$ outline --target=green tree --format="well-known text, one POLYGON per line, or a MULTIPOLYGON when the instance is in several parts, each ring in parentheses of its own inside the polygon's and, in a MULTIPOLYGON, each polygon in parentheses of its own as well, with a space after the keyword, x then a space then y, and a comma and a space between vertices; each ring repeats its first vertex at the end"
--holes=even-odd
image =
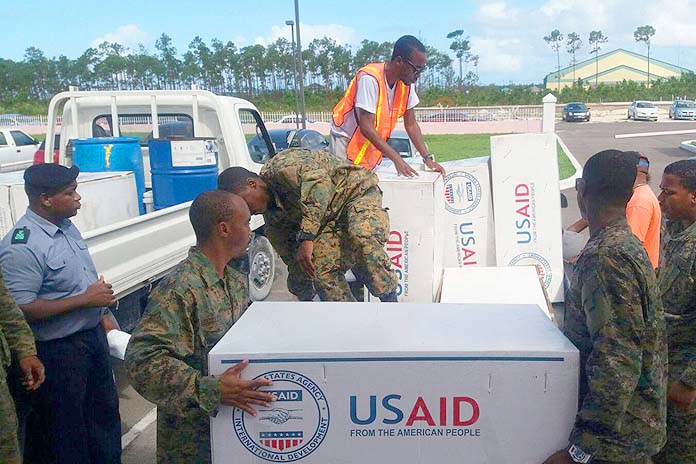
POLYGON ((601 44, 608 42, 608 37, 604 36, 601 30, 591 31, 589 37, 588 41, 592 48, 591 51, 595 56, 596 71, 595 74, 595 87, 599 86, 598 85, 598 53, 601 48, 601 44))
POLYGON ((634 32, 634 38, 636 42, 644 42, 647 48, 647 55, 648 59, 647 68, 647 86, 650 87, 650 57, 651 39, 654 35, 656 31, 653 27, 649 25, 645 25, 637 28, 634 32))
POLYGON ((567 35, 566 49, 568 53, 572 55, 573 77, 573 83, 575 84, 576 78, 575 80, 576 60, 576 52, 580 49, 582 45, 582 41, 579 35, 574 32, 572 32, 567 35))
POLYGON ((557 75, 558 85, 557 90, 560 95, 561 90, 560 77, 560 48, 564 38, 560 31, 556 29, 551 32, 549 36, 544 36, 544 41, 551 46, 552 50, 556 51, 557 57, 557 75))
POLYGON ((470 42, 468 38, 469 37, 463 38, 464 31, 460 29, 448 33, 446 37, 453 40, 449 48, 454 52, 456 57, 459 61, 459 78, 460 88, 463 83, 463 68, 462 64, 465 59, 468 60, 470 49, 470 42))

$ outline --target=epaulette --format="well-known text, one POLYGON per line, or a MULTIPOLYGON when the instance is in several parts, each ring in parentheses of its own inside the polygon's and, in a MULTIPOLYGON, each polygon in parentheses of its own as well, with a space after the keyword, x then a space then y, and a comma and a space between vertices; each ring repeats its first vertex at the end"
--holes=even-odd
POLYGON ((21 227, 23 228, 18 228, 14 230, 12 235, 11 244, 27 244, 30 234, 30 230, 25 227, 21 227))

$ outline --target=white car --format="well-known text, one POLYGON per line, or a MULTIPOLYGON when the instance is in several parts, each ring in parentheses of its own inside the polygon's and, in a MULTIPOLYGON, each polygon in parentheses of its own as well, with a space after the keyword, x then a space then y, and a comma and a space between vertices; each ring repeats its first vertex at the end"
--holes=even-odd
MULTIPOLYGON (((302 121, 302 116, 300 115, 294 116, 296 115, 286 115, 274 122, 279 123, 290 124, 301 123, 302 121)), ((306 122, 309 123, 315 123, 315 121, 307 117, 306 122)))
POLYGON ((400 154, 402 158, 419 157, 419 153, 405 131, 399 130, 394 130, 387 142, 392 148, 400 154))
POLYGON ((35 153, 39 146, 39 142, 21 130, 9 127, 7 128, 0 128, 0 170, 4 171, 19 170, 27 167, 32 164, 35 153))
POLYGON ((628 110, 628 119, 641 120, 653 121, 657 121, 658 117, 658 110, 656 106, 650 102, 644 101, 634 101, 629 105, 628 110))

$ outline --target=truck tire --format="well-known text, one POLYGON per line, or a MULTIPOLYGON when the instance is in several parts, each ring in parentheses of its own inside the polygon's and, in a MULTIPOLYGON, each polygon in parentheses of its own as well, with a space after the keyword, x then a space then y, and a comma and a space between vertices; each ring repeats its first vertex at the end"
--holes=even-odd
POLYGON ((249 248, 249 296, 252 301, 261 301, 266 299, 270 293, 273 283, 275 275, 275 253, 268 239, 264 235, 256 234, 249 248))

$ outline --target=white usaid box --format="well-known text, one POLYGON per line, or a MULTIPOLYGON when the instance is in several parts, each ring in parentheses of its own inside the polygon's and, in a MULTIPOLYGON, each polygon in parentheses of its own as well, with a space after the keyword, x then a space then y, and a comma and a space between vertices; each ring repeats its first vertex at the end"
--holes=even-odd
POLYGON ((492 199, 490 181, 489 157, 477 158, 444 162, 440 164, 447 170, 444 182, 444 203, 445 209, 443 231, 443 267, 488 266, 495 266, 495 252, 492 199))
POLYGON ((551 301, 563 301, 562 229, 556 141, 555 133, 544 134, 522 134, 491 137, 491 166, 494 210, 495 214, 495 238, 497 266, 536 265, 551 301))
POLYGON ((443 181, 439 173, 421 171, 417 177, 398 176, 395 172, 377 171, 379 178, 379 186, 383 193, 383 207, 388 209, 390 224, 390 231, 385 248, 398 277, 397 293, 399 302, 410 302, 427 303, 435 301, 440 283, 442 268, 442 239, 441 230, 444 208, 441 199, 443 195, 443 181))
MULTIPOLYGON (((134 174, 130 172, 81 172, 77 179, 78 184, 77 192, 81 197, 81 207, 76 216, 70 219, 82 233, 140 215, 134 174)), ((4 236, 25 213, 29 204, 24 188, 23 171, 16 171, 0 174, 0 236, 4 236)))
POLYGON ((550 312, 540 279, 535 266, 516 266, 506 267, 445 268, 443 274, 442 287, 440 303, 463 303, 480 304, 484 303, 511 304, 529 304, 536 305, 551 319, 550 312))
POLYGON ((267 377, 275 383, 262 389, 273 392, 279 400, 268 407, 258 407, 257 417, 230 407, 222 407, 211 423, 213 463, 261 464, 267 461, 278 462, 362 464, 377 463, 421 464, 450 463, 538 464, 566 444, 577 410, 579 359, 578 351, 535 306, 374 303, 264 303, 255 303, 209 353, 210 374, 219 375, 244 358, 251 361, 242 373, 244 379, 267 377))

